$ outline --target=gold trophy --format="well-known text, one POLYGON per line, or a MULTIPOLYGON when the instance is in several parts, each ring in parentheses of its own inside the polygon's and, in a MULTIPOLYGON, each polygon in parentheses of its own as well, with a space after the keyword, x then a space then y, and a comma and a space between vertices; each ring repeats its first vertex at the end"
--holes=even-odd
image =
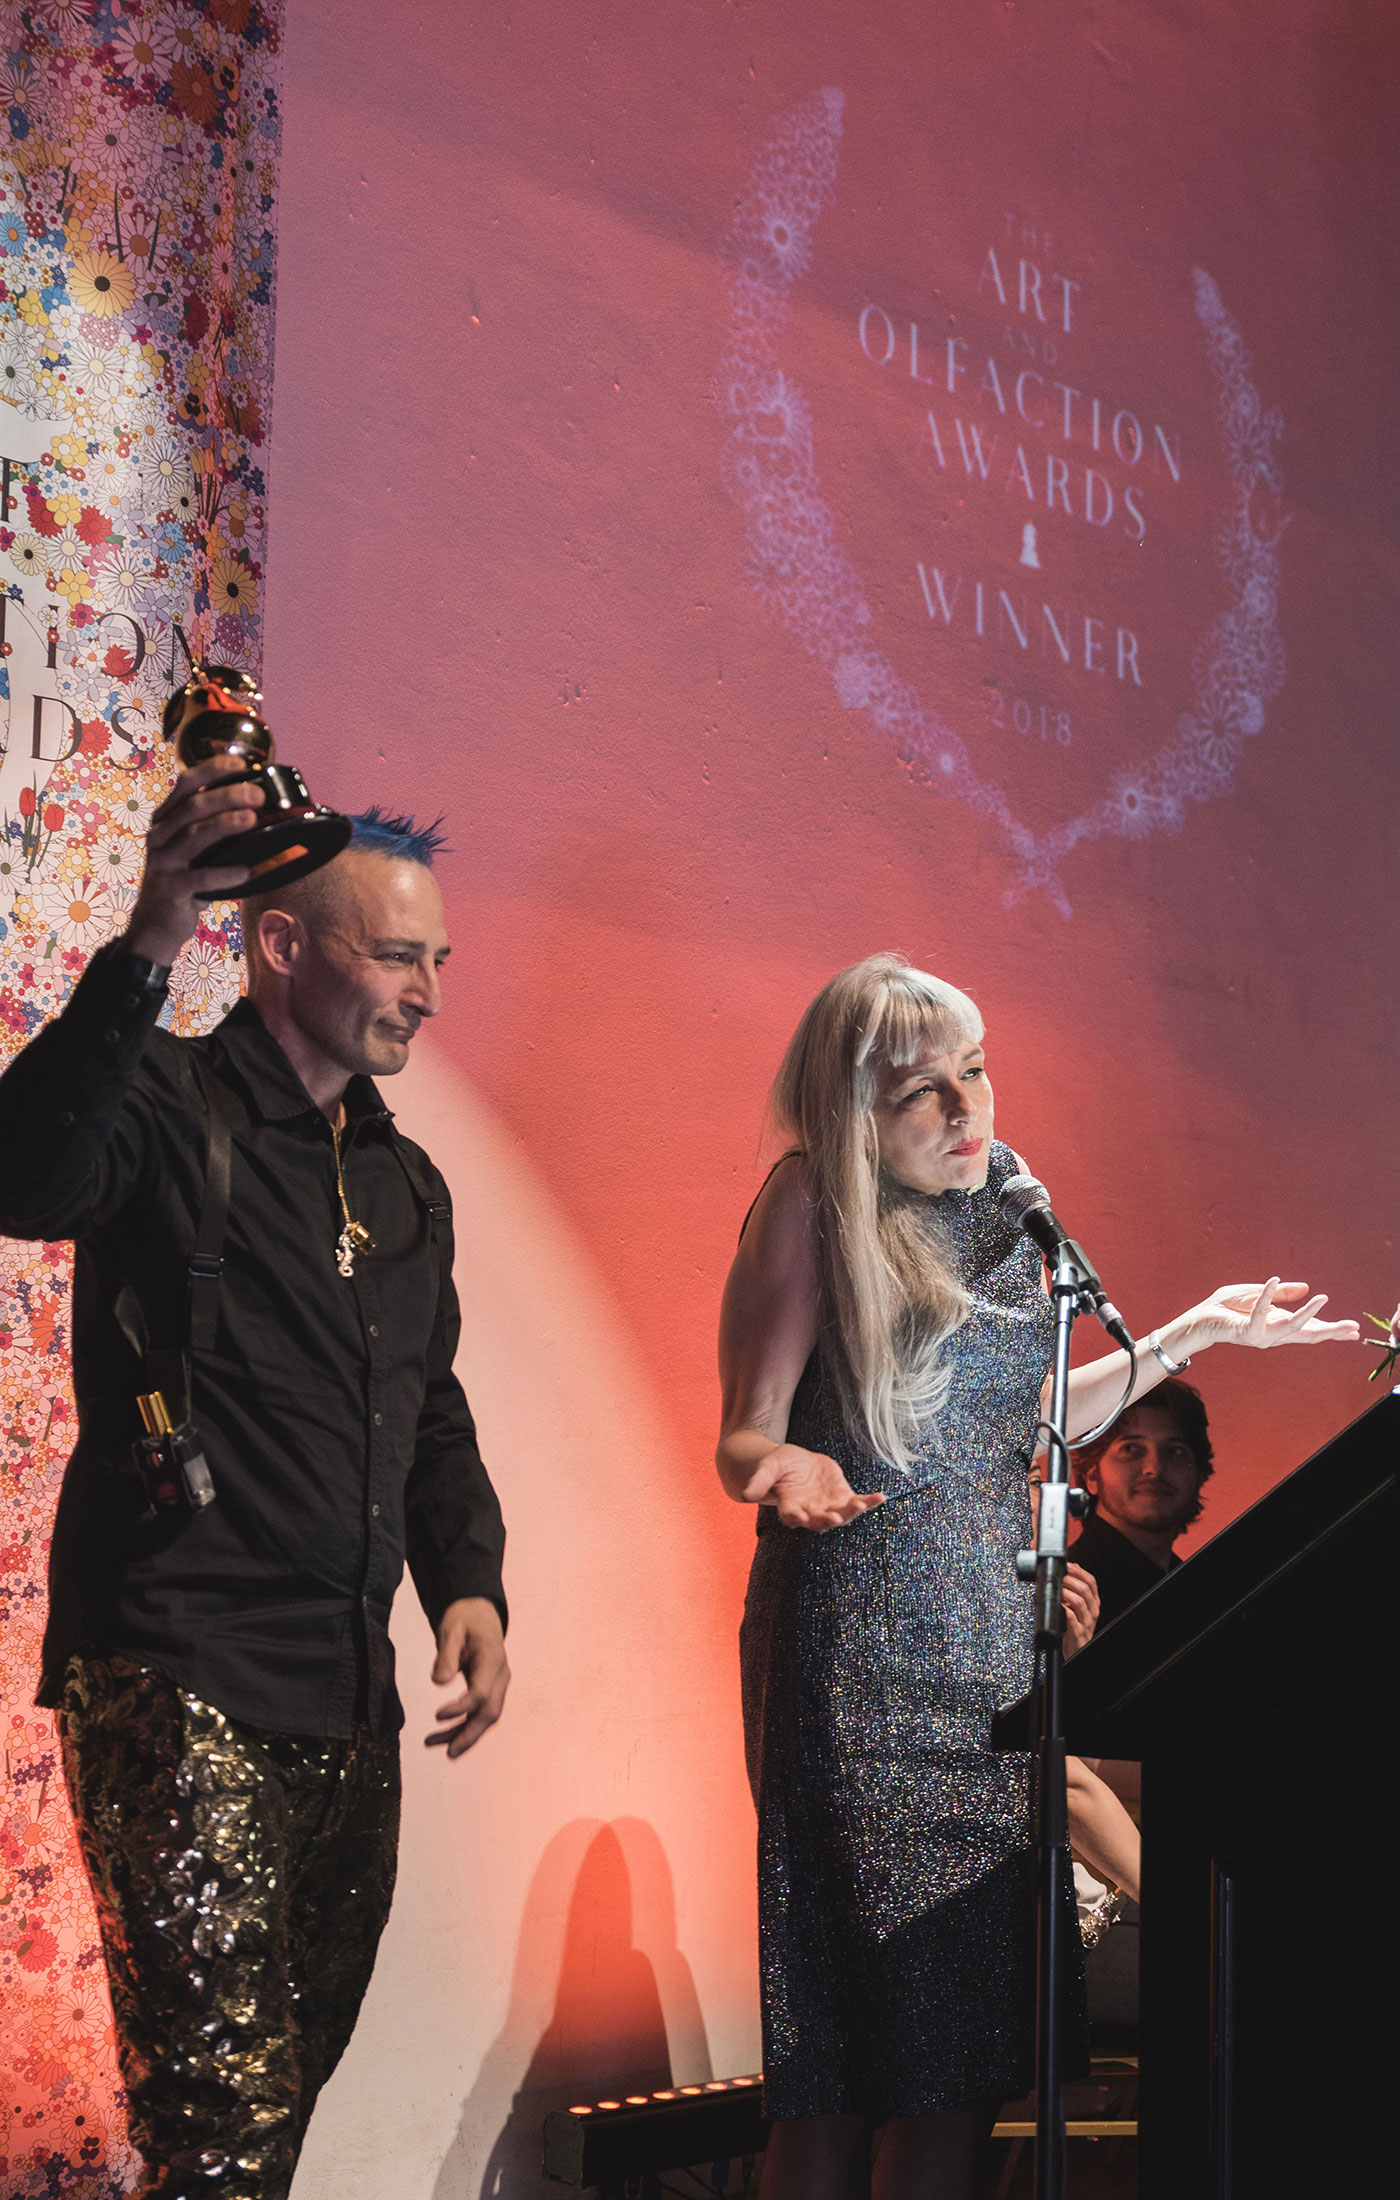
POLYGON ((246 865, 250 875, 244 886, 197 895, 198 900, 237 899, 286 885, 325 865, 347 845, 354 831, 349 818, 312 802, 304 781, 292 766, 275 762, 272 731, 256 711, 263 698, 250 674, 227 666, 203 666, 191 660, 190 678, 166 703, 162 725, 164 738, 174 742, 179 763, 186 769, 223 754, 247 763, 239 778, 263 788, 264 800, 257 826, 221 840, 193 861, 191 869, 246 865))

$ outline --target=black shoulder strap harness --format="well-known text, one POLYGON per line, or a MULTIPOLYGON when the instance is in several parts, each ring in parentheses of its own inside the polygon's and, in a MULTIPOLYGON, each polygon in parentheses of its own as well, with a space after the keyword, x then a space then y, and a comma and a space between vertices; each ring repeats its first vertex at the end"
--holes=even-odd
POLYGON ((193 1352, 212 1348, 217 1334, 219 1290, 230 1198, 232 1135, 237 1122, 234 1100, 195 1050, 190 1057, 193 1075, 204 1102, 208 1128, 204 1188, 188 1270, 187 1287, 178 1336, 154 1336, 133 1285, 124 1283, 112 1309, 118 1324, 144 1366, 149 1387, 137 1394, 136 1403, 145 1433, 132 1444, 133 1464, 147 1494, 146 1520, 183 1505, 196 1513, 215 1502, 217 1496, 193 1414, 193 1352))
POLYGON ((192 1061, 208 1112, 207 1157, 205 1184, 194 1244, 188 1267, 187 1334, 189 1351, 209 1351, 216 1339, 221 1278, 230 1199, 232 1133, 234 1126, 234 1102, 225 1087, 197 1053, 192 1061))
MULTIPOLYGON (((133 1445, 133 1457, 150 1499, 147 1517, 154 1517, 156 1508, 185 1504, 196 1510, 214 1502, 216 1493, 193 1417, 193 1355, 213 1350, 217 1339, 224 1248, 230 1204, 233 1133, 242 1121, 237 1101, 196 1050, 189 1059, 207 1114, 205 1184, 188 1267, 181 1335, 154 1337, 133 1285, 125 1282, 114 1301, 115 1318, 147 1373, 150 1388, 136 1399, 146 1433, 133 1445)), ((453 1262, 452 1210, 429 1179, 420 1161, 392 1131, 393 1146, 412 1192, 426 1212, 438 1270, 437 1320, 441 1320, 442 1291, 453 1262)))
POLYGON ((391 1133, 394 1149, 411 1188, 427 1215, 431 1240, 437 1257, 438 1275, 438 1301, 440 1305, 443 1287, 452 1274, 455 1252, 451 1205, 436 1192, 416 1152, 411 1152, 397 1133, 391 1133))
POLYGON ((154 1388, 172 1400, 191 1397, 191 1353, 211 1350, 216 1340, 223 1260, 231 1187, 232 1134, 239 1121, 234 1098, 197 1052, 191 1052, 191 1066, 207 1115, 205 1180, 194 1243, 189 1259, 182 1335, 154 1337, 138 1297, 128 1282, 117 1295, 113 1312, 129 1343, 148 1367, 154 1388))
MULTIPOLYGON (((223 1257, 230 1203, 233 1132, 243 1121, 235 1099, 198 1052, 191 1053, 191 1065, 207 1114, 205 1183, 193 1246, 189 1257, 183 1335, 178 1339, 152 1337, 141 1305, 131 1284, 123 1285, 113 1308, 124 1335, 150 1371, 154 1388, 187 1401, 191 1397, 192 1355, 213 1350, 217 1336, 223 1257)), ((437 1257, 439 1293, 453 1269, 454 1249, 451 1205, 438 1193, 417 1155, 393 1132, 392 1143, 410 1187, 427 1216, 430 1236, 437 1257)))

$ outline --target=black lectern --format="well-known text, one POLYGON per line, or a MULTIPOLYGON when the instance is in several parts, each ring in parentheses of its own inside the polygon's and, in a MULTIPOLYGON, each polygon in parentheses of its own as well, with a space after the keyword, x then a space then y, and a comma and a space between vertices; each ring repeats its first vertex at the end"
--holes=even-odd
MULTIPOLYGON (((1386 2125, 1397 2065, 1392 1917, 1398 1875, 1393 1747, 1400 1653, 1396 1468, 1400 1444, 1400 1389, 1384 1397, 1065 1665, 1064 1728, 1071 1751, 1143 1761, 1140 2185, 1143 2200, 1247 2200, 1361 2192, 1386 2125)), ((1028 1746, 1028 1698, 1000 1713, 994 1736, 1001 1747, 1028 1746)))

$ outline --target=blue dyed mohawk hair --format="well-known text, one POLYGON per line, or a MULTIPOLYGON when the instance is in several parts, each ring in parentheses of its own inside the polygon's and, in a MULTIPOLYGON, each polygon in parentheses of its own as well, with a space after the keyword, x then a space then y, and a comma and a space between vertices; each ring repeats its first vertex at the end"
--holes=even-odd
POLYGON ((441 829, 444 819, 442 812, 430 825, 419 827, 411 816, 397 816, 383 812, 375 803, 365 811, 351 816, 353 831, 352 846, 382 853, 431 868, 436 855, 451 851, 441 829))

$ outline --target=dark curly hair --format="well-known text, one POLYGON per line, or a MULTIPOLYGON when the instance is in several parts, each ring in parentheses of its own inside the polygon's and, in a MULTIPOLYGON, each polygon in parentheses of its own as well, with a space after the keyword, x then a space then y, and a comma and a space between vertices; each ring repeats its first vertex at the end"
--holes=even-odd
MULTIPOLYGON (((1087 1473, 1124 1431, 1141 1408, 1165 1409, 1175 1422, 1177 1433, 1193 1453, 1197 1468, 1197 1488, 1193 1505, 1183 1525, 1190 1525, 1202 1511, 1201 1489, 1214 1471, 1214 1457, 1205 1405, 1196 1387, 1178 1377, 1169 1377, 1125 1410, 1099 1440, 1073 1455, 1077 1480, 1087 1488, 1087 1473)), ((1090 1494, 1090 1512, 1096 1508, 1096 1499, 1090 1494)))

